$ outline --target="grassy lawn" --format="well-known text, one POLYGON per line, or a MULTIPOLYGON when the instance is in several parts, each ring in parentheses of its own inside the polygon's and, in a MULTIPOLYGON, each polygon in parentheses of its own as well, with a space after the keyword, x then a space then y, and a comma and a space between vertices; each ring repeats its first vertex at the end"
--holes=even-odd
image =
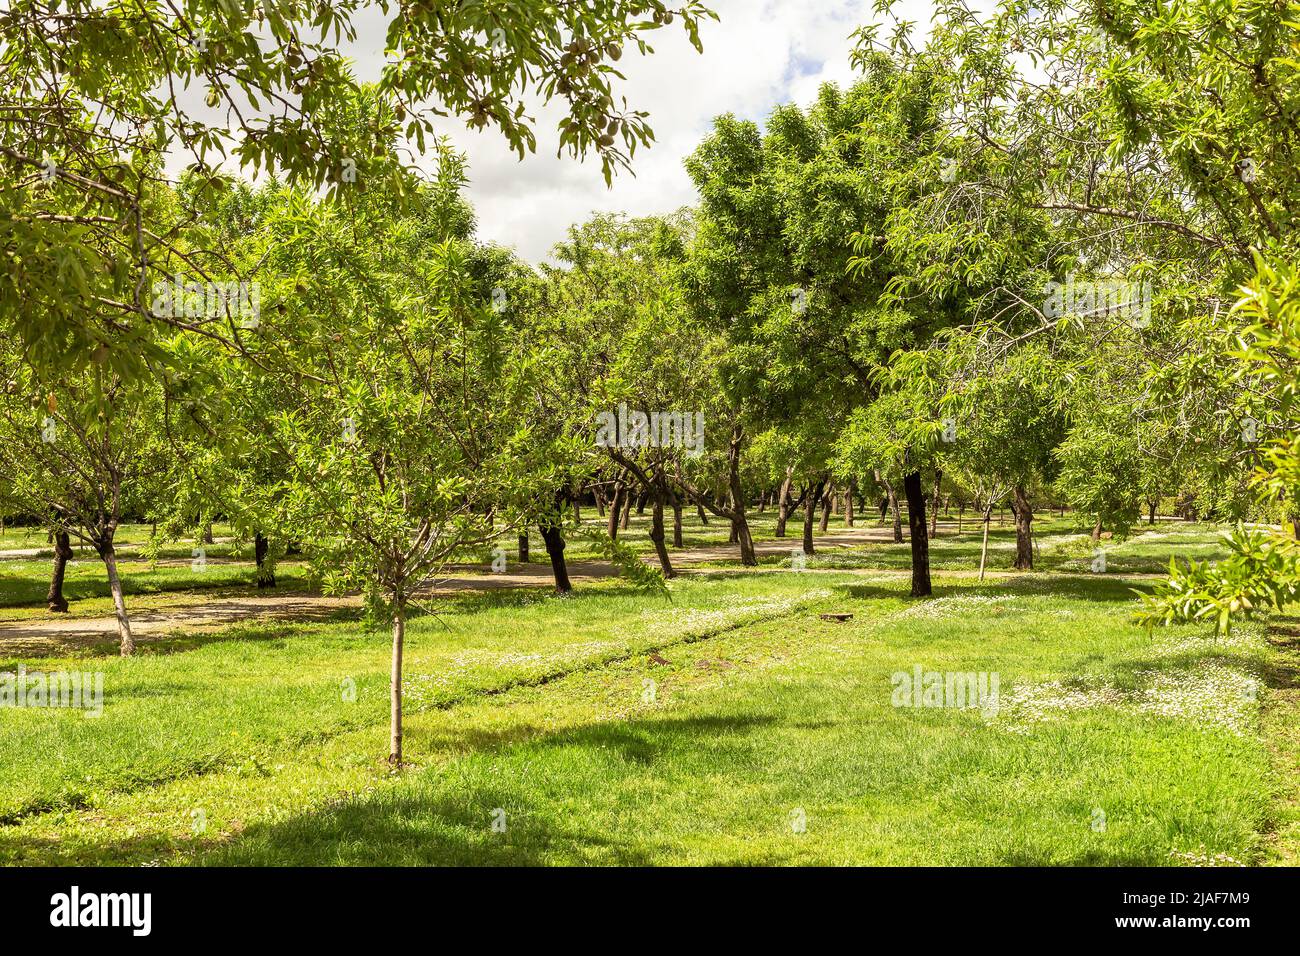
MULTIPOLYGON (((1292 862, 1296 843, 1295 742, 1277 708, 1294 704, 1286 622, 1242 628, 1226 641, 1186 628, 1147 634, 1128 620, 1140 574, 1159 572, 1171 553, 1214 552, 1212 529, 1169 525, 1115 546, 1106 576, 1057 571, 974 580, 968 563, 975 536, 940 538, 934 599, 906 598, 905 546, 876 545, 823 555, 808 573, 715 571, 673 581, 671 603, 606 580, 559 600, 541 590, 464 594, 411 623, 406 664, 408 770, 396 775, 386 769, 388 637, 351 622, 250 624, 191 640, 153 643, 136 659, 26 660, 28 668, 103 670, 105 714, 94 720, 69 711, 5 709, 0 715, 0 863, 257 864, 463 863, 1190 864, 1201 862, 1292 862), (892 676, 918 667, 933 672, 988 672, 1000 680, 997 710, 893 706, 892 676), (854 613, 848 624, 821 621, 824 610, 854 613)), ((1078 529, 1061 528, 1062 552, 1077 546, 1078 529)), ((1039 540, 1045 565, 1053 541, 1039 540)))

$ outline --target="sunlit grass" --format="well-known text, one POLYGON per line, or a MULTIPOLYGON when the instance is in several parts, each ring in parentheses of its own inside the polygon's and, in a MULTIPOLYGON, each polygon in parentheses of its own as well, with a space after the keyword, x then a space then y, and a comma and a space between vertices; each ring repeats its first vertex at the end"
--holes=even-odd
MULTIPOLYGON (((465 595, 411 624, 407 662, 409 768, 396 778, 385 769, 388 637, 351 623, 246 626, 212 637, 154 645, 135 660, 79 659, 66 665, 105 669, 106 714, 97 720, 51 711, 8 711, 0 724, 0 809, 14 824, 0 831, 0 859, 13 862, 422 863, 971 863, 1178 864, 1201 858, 1260 859, 1269 815, 1269 759, 1259 735, 1259 700, 1268 700, 1269 651, 1256 629, 1226 643, 1189 628, 1149 636, 1128 621, 1138 580, 1117 575, 999 575, 980 586, 969 573, 938 573, 934 600, 906 599, 906 576, 878 561, 876 570, 724 572, 674 581, 671 605, 608 580, 560 600, 541 590, 465 595), (891 707, 891 674, 923 669, 997 672, 1012 707, 992 720, 972 710, 891 707), (856 615, 847 625, 818 620, 828 609, 856 615), (491 829, 503 810, 506 832, 491 829)), ((864 549, 877 558, 896 545, 864 549)), ((28 661, 53 670, 59 660, 28 661)))

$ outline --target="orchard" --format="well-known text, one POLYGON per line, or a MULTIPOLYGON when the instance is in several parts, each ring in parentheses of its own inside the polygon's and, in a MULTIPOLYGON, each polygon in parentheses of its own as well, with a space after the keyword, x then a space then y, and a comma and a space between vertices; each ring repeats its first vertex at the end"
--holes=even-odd
POLYGON ((655 47, 684 42, 705 65, 736 13, 696 0, 317 2, 313 0, 12 0, 0 12, 0 860, 9 864, 517 864, 1266 865, 1298 861, 1297 621, 1300 515, 1300 5, 1272 0, 978 5, 941 0, 926 21, 884 0, 844 39, 843 79, 696 130, 679 169, 692 201, 651 211, 608 208, 659 143, 630 74, 666 70, 655 47), (477 150, 491 142, 527 161, 541 148, 582 178, 601 211, 561 224, 542 259, 512 247, 473 201, 477 150), (369 75, 354 60, 367 35, 382 38, 369 75))

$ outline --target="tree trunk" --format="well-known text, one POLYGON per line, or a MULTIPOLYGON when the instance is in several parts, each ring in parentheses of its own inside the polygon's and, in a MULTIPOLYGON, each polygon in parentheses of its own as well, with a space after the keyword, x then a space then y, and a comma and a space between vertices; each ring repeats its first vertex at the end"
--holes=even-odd
POLYGON ((929 567, 929 553, 926 520, 926 499, 919 472, 913 472, 904 477, 904 488, 909 510, 909 532, 911 541, 912 573, 911 597, 931 596, 932 592, 929 567))
POLYGON ((1149 501, 1149 510, 1148 525, 1155 525, 1156 521, 1156 515, 1158 503, 1158 499, 1149 501))
POLYGON ((793 506, 791 502, 792 469, 788 468, 784 479, 780 487, 777 503, 777 518, 775 530, 775 536, 783 539, 786 535, 786 525, 793 506))
POLYGON ((529 537, 526 530, 518 535, 518 549, 519 561, 521 564, 528 563, 530 559, 529 552, 529 537))
POLYGON ((821 518, 819 527, 820 533, 826 534, 828 530, 830 517, 833 505, 834 493, 832 488, 828 487, 824 495, 822 502, 821 518))
POLYGON ((403 693, 402 680, 404 637, 404 609, 401 603, 396 602, 392 623, 393 639, 390 684, 390 749, 389 764, 394 767, 401 767, 403 760, 403 693))
POLYGON ((627 530, 629 526, 631 513, 634 503, 633 496, 629 490, 625 497, 625 503, 622 515, 620 526, 622 530, 627 530))
POLYGON ((664 489, 659 485, 655 485, 652 491, 652 524, 650 532, 650 537, 654 545, 665 578, 672 578, 677 575, 672 566, 665 542, 666 538, 664 518, 664 489))
POLYGON ((980 582, 984 581, 988 544, 989 528, 991 520, 992 506, 991 503, 984 509, 983 518, 983 536, 980 565, 979 578, 980 582))
POLYGON ((893 518, 893 543, 902 543, 904 539, 902 531, 901 513, 898 498, 894 487, 891 482, 881 481, 886 491, 886 501, 893 518))
POLYGON ((566 545, 560 529, 556 524, 540 523, 539 528, 551 563, 556 591, 562 594, 571 592, 572 588, 567 571, 567 564, 564 554, 566 545))
POLYGON ((824 479, 816 484, 805 497, 802 545, 803 554, 812 555, 815 553, 813 534, 813 525, 816 513, 817 502, 821 499, 826 483, 824 479))
POLYGON ((122 656, 131 656, 136 648, 125 606, 122 587, 117 567, 114 547, 111 541, 98 549, 106 568, 111 593, 114 605, 117 625, 120 641, 120 652, 122 656))
POLYGON ((208 522, 204 527, 202 538, 202 543, 206 545, 211 545, 215 543, 213 533, 213 527, 211 522, 208 522))
POLYGON ((636 507, 636 514, 639 516, 643 515, 647 502, 648 496, 646 492, 643 491, 638 495, 636 507))
POLYGON ((623 497, 625 493, 623 483, 620 481, 615 484, 614 492, 610 500, 607 518, 607 531, 611 539, 616 539, 619 528, 619 522, 621 515, 623 497))
POLYGON ((679 494, 674 494, 672 498, 673 518, 673 547, 679 549, 683 547, 683 503, 679 494))
POLYGON ((749 567, 756 567, 758 563, 745 512, 746 502, 741 483, 740 472, 741 449, 744 441, 744 429, 734 425, 728 449, 728 482, 734 510, 733 514, 736 521, 741 554, 742 565, 749 567))
POLYGON ((931 538, 937 537, 937 525, 939 514, 942 472, 936 469, 932 498, 932 509, 930 517, 930 526, 929 533, 931 538))
POLYGON ((276 588, 276 579, 273 571, 265 568, 265 562, 269 549, 269 543, 266 537, 259 531, 255 533, 255 542, 256 581, 258 589, 276 588))
POLYGON ((747 522, 742 518, 739 530, 742 565, 755 568, 758 564, 753 538, 747 522))
POLYGON ((1014 510, 1016 527, 1016 555, 1013 567, 1017 570, 1026 571, 1033 569, 1033 543, 1032 532, 1033 510, 1025 490, 1021 485, 1017 484, 1013 488, 1015 506, 1014 510))
POLYGON ((54 536, 55 544, 53 570, 47 598, 48 611, 65 614, 68 610, 68 603, 63 594, 63 587, 67 562, 74 556, 69 534, 65 531, 55 531, 54 536))
POLYGON ((1103 530, 1101 519, 1099 515, 1091 533, 1091 538, 1093 542, 1099 542, 1101 537, 1102 530, 1103 530))
POLYGON ((703 525, 707 526, 709 522, 707 515, 703 506, 697 502, 697 512, 700 520, 703 525))
POLYGON ((855 519, 854 501, 855 495, 855 480, 851 478, 846 489, 845 504, 845 526, 850 528, 854 527, 855 519))

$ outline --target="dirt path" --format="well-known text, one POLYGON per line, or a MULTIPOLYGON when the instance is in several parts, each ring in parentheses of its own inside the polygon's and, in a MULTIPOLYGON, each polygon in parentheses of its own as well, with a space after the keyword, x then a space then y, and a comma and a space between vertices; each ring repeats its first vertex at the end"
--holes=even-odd
MULTIPOLYGON (((250 596, 210 597, 190 603, 131 612, 133 634, 142 644, 174 635, 181 630, 188 634, 208 632, 247 620, 319 620, 359 608, 362 600, 356 595, 333 597, 293 592, 250 596)), ((5 621, 0 617, 0 656, 20 656, 59 653, 117 640, 114 617, 63 617, 52 614, 44 617, 5 621)), ((551 586, 553 580, 549 563, 510 564, 504 573, 483 573, 479 566, 458 565, 431 590, 432 595, 450 594, 462 591, 551 586)), ((871 526, 844 530, 814 537, 817 550, 826 550, 892 541, 891 528, 871 526)), ((738 546, 725 544, 671 552, 674 565, 689 573, 692 566, 723 561, 738 562, 738 546)), ((616 568, 604 561, 569 561, 569 576, 576 587, 615 575, 616 568)), ((756 542, 755 549, 759 557, 786 556, 801 545, 799 536, 756 542)), ((644 558, 649 563, 656 561, 652 553, 644 558)), ((0 557, 13 555, 14 551, 5 551, 0 557)))
MULTIPOLYGON (((182 631, 188 634, 208 632, 248 620, 321 620, 362 607, 360 595, 332 596, 290 592, 255 596, 211 597, 191 603, 134 611, 130 613, 133 636, 142 643, 165 638, 182 631)), ((115 617, 67 617, 51 614, 46 617, 0 621, 0 656, 21 656, 64 652, 118 640, 115 617)), ((457 574, 440 579, 430 593, 436 595, 468 591, 547 586, 554 582, 548 565, 516 566, 501 574, 457 574)), ((611 564, 577 561, 569 563, 570 579, 577 586, 615 575, 611 564)))

